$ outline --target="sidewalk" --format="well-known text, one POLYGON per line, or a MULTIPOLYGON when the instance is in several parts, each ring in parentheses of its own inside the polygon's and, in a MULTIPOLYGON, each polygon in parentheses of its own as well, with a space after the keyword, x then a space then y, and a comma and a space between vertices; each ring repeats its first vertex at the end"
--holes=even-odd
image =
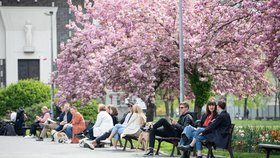
MULTIPOLYGON (((52 142, 51 143, 51 139, 46 139, 42 142, 38 142, 34 139, 26 139, 22 137, 18 136, 0 136, 0 158, 18 158, 16 157, 25 158, 52 158, 56 157, 63 158, 88 158, 92 157, 101 158, 143 158, 144 151, 140 150, 132 150, 127 147, 127 151, 122 151, 122 148, 118 148, 117 150, 113 148, 96 148, 95 150, 91 150, 87 148, 82 148, 77 144, 63 144, 52 142)), ((157 158, 160 157, 169 157, 164 155, 153 156, 157 158)))

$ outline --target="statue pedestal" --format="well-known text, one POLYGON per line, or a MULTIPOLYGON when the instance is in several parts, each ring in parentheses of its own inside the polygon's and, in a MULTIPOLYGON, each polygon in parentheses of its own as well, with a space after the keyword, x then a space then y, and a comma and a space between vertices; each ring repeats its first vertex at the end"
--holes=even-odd
POLYGON ((30 46, 26 46, 23 48, 25 54, 26 53, 34 53, 35 51, 34 47, 30 46))

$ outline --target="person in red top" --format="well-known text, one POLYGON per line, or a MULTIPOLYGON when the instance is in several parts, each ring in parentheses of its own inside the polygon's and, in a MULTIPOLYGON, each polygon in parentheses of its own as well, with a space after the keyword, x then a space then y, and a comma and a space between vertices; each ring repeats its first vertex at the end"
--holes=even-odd
POLYGON ((206 113, 203 114, 201 118, 201 121, 197 124, 198 128, 194 127, 190 125, 185 127, 182 133, 181 139, 179 144, 178 149, 181 149, 182 146, 189 144, 192 140, 195 134, 195 133, 200 131, 206 127, 210 125, 211 121, 212 121, 216 118, 217 114, 217 106, 215 100, 211 99, 207 104, 206 109, 206 113))

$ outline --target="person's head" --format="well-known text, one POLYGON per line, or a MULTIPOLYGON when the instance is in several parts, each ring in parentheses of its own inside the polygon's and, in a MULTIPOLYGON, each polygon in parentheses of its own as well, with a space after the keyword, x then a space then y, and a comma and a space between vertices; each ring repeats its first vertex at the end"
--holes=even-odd
POLYGON ((144 124, 146 121, 146 117, 144 113, 143 112, 142 108, 138 105, 135 104, 134 106, 133 104, 132 111, 134 113, 140 114, 139 115, 141 118, 141 124, 144 124))
POLYGON ((77 108, 75 106, 71 106, 70 109, 71 114, 72 114, 76 112, 77 112, 77 108))
POLYGON ((69 112, 70 110, 70 104, 69 103, 65 103, 63 107, 64 112, 69 112))
POLYGON ((132 112, 132 108, 134 104, 130 102, 129 102, 125 105, 127 105, 129 112, 132 112))
POLYGON ((50 110, 48 108, 47 106, 43 106, 41 109, 41 111, 44 113, 50 110))
POLYGON ((226 109, 226 104, 225 100, 220 100, 218 103, 217 110, 220 112, 226 109))
POLYGON ((209 101, 208 102, 206 108, 206 114, 209 115, 213 114, 217 112, 217 106, 215 100, 211 100, 209 101))
POLYGON ((107 108, 106 105, 102 104, 99 104, 98 107, 98 112, 105 111, 106 111, 107 108))
POLYGON ((181 114, 183 114, 187 112, 188 112, 189 108, 189 104, 187 102, 183 102, 179 104, 179 109, 181 114))
POLYGON ((116 107, 114 106, 110 106, 110 112, 109 113, 114 116, 117 116, 118 115, 118 111, 116 107))

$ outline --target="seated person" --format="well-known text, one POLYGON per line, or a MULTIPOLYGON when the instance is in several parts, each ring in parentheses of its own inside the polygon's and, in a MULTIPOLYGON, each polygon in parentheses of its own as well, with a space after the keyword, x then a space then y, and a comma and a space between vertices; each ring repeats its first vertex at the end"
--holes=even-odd
POLYGON ((136 105, 134 105, 131 110, 131 113, 127 115, 124 123, 122 124, 117 124, 114 126, 110 135, 106 140, 100 142, 109 143, 111 143, 111 139, 114 137, 113 147, 117 148, 117 143, 120 138, 120 134, 122 136, 128 135, 139 136, 140 132, 141 132, 140 128, 144 125, 146 121, 146 117, 142 110, 140 106, 136 105))
POLYGON ((82 115, 78 112, 76 107, 72 106, 70 109, 70 111, 72 115, 72 123, 70 124, 66 124, 64 125, 65 131, 65 132, 67 135, 67 136, 71 142, 72 143, 78 143, 79 141, 79 139, 75 137, 75 133, 76 134, 83 132, 86 128, 85 123, 85 121, 82 115))
POLYGON ((48 130, 50 129, 52 129, 50 130, 55 129, 55 131, 61 131, 64 125, 71 122, 72 118, 72 115, 70 111, 70 107, 69 103, 64 104, 61 108, 61 110, 62 112, 58 118, 57 122, 53 121, 54 120, 50 120, 46 121, 43 125, 43 128, 41 133, 38 139, 36 140, 39 141, 43 141, 43 138, 45 138, 48 130))
POLYGON ((35 122, 31 125, 30 134, 29 136, 25 136, 25 138, 35 138, 36 136, 36 128, 38 127, 42 127, 44 122, 49 118, 50 118, 50 114, 49 109, 45 106, 44 106, 41 108, 42 114, 39 118, 39 116, 36 116, 36 122, 35 122))
POLYGON ((96 122, 92 128, 90 130, 89 128, 90 139, 93 140, 97 137, 98 137, 109 131, 113 128, 113 120, 109 113, 106 111, 107 107, 103 104, 99 104, 98 108, 98 112, 99 112, 97 116, 96 122))
MULTIPOLYGON (((110 131, 106 132, 102 135, 96 138, 91 142, 86 142, 87 146, 91 149, 94 149, 97 145, 101 143, 100 141, 104 140, 109 137, 112 131, 112 128, 110 131)), ((108 105, 107 108, 107 110, 105 111, 109 112, 109 113, 111 116, 113 120, 113 125, 116 126, 114 125, 118 124, 118 120, 117 115, 118 117, 118 111, 116 107, 112 105, 108 105)), ((127 107, 129 108, 133 107, 132 106, 132 104, 127 107)))
POLYGON ((152 129, 148 132, 150 133, 149 138, 149 149, 145 155, 146 156, 153 156, 153 152, 155 141, 155 136, 168 137, 176 137, 180 138, 181 136, 181 134, 184 128, 185 127, 189 125, 193 125, 193 119, 191 115, 188 111, 189 110, 189 106, 188 103, 184 102, 185 103, 180 103, 179 107, 181 115, 180 116, 178 122, 174 119, 171 119, 171 125, 165 118, 161 118, 159 121, 154 124, 152 129))
MULTIPOLYGON (((189 144, 192 140, 194 136, 196 133, 200 133, 205 128, 209 125, 210 125, 211 121, 214 121, 217 115, 217 106, 215 100, 211 100, 207 103, 206 108, 206 113, 203 114, 199 123, 197 124, 198 128, 196 128, 190 125, 185 127, 181 136, 180 142, 178 148, 179 149, 183 146, 189 144)), ((182 157, 187 157, 187 151, 185 151, 182 157)))
POLYGON ((231 120, 229 115, 226 111, 226 102, 222 100, 218 102, 217 110, 219 114, 215 120, 208 126, 204 129, 199 132, 196 132, 192 141, 189 145, 184 146, 180 146, 182 150, 192 150, 193 147, 196 146, 197 154, 197 158, 202 158, 202 141, 207 140, 210 142, 214 143, 215 146, 219 148, 224 148, 228 145, 229 135, 228 131, 230 130, 231 126, 231 120))

